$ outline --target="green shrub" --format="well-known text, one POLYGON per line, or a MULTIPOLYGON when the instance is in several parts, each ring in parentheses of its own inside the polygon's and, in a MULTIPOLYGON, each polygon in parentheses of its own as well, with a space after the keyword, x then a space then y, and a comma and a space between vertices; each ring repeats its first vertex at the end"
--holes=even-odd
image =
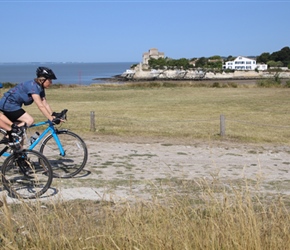
POLYGON ((15 86, 16 85, 18 84, 15 83, 7 82, 3 82, 5 83, 1 83, 3 84, 3 88, 11 88, 15 86))
POLYGON ((214 82, 212 86, 214 88, 220 88, 221 86, 219 82, 214 82))
POLYGON ((290 80, 288 80, 287 82, 286 80, 285 86, 286 88, 290 88, 290 80))
POLYGON ((268 78, 266 79, 262 79, 257 81, 257 86, 262 87, 275 87, 280 86, 280 82, 275 81, 275 79, 272 79, 268 78))
POLYGON ((163 85, 163 87, 167 87, 170 88, 179 86, 181 85, 174 83, 176 82, 164 82, 163 85))
POLYGON ((281 86, 281 82, 280 73, 278 72, 276 72, 273 78, 262 79, 257 81, 257 85, 260 87, 274 87, 281 86))
POLYGON ((228 82, 228 86, 233 88, 237 88, 238 86, 238 84, 234 82, 230 82, 229 84, 228 82))

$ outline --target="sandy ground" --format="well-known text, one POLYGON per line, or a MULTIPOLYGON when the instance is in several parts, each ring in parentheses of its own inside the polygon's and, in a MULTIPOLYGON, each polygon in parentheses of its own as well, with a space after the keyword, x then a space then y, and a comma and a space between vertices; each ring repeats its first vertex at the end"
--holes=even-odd
MULTIPOLYGON (((102 199, 114 201, 145 199, 150 199, 152 187, 156 187, 163 180, 184 180, 193 181, 206 180, 210 181, 217 180, 225 185, 244 180, 248 180, 252 183, 259 184, 259 188, 267 193, 288 195, 290 190, 289 182, 290 178, 290 146, 238 144, 230 142, 178 141, 170 140, 137 138, 127 141, 123 139, 110 137, 95 137, 86 139, 89 152, 89 158, 86 167, 78 176, 68 179, 54 179, 51 189, 39 200, 46 201, 82 199, 98 200, 102 199)), ((18 201, 7 196, 6 192, 2 190, 0 197, 4 195, 9 203, 18 201)))

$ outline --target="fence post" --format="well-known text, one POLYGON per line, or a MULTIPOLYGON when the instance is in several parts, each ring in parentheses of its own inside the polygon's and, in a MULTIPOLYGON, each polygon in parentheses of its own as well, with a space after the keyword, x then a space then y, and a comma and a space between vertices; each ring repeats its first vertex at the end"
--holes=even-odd
POLYGON ((90 131, 96 132, 94 131, 96 131, 95 122, 95 115, 94 111, 91 111, 90 114, 90 131))
POLYGON ((223 136, 221 137, 225 136, 225 117, 222 113, 220 116, 220 136, 223 136))

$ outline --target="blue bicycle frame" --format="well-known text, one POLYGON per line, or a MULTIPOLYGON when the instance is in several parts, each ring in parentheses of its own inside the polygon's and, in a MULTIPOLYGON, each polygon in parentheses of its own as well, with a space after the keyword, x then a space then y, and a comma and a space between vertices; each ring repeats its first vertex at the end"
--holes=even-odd
MULTIPOLYGON (((28 128, 30 128, 42 126, 48 124, 48 126, 39 136, 28 148, 30 150, 34 149, 39 142, 47 135, 52 134, 53 137, 59 149, 60 153, 61 156, 65 156, 65 152, 61 143, 57 135, 57 131, 54 126, 52 122, 49 119, 48 121, 40 122, 33 124, 28 128)), ((8 157, 10 154, 7 152, 6 152, 2 155, 8 157)))

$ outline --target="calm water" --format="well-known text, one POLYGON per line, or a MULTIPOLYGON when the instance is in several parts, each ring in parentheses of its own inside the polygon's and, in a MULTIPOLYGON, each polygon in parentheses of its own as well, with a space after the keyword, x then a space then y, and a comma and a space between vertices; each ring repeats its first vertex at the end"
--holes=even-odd
POLYGON ((0 63, 0 82, 5 82, 18 83, 29 80, 35 78, 35 73, 38 66, 45 66, 51 68, 57 76, 57 80, 52 81, 55 83, 68 84, 76 84, 89 85, 92 83, 103 83, 105 80, 92 80, 95 78, 110 78, 116 75, 120 75, 125 71, 130 68, 131 65, 136 64, 136 62, 123 62, 119 63, 48 63, 44 64, 40 63, 0 63))

